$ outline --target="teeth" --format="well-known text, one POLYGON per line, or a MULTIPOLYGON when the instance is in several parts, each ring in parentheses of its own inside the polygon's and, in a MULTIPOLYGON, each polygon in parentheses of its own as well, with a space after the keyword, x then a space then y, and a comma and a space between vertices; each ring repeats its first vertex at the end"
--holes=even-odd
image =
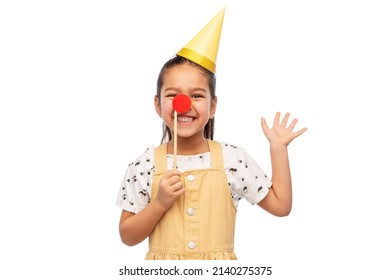
POLYGON ((183 122, 191 122, 193 119, 193 117, 191 117, 179 116, 178 119, 178 121, 183 122))

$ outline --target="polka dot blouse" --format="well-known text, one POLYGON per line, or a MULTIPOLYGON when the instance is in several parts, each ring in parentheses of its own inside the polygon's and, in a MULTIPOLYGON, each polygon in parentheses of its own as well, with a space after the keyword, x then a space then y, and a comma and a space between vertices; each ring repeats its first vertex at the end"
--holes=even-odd
MULTIPOLYGON (((272 183, 255 161, 242 148, 221 142, 224 160, 224 167, 228 182, 232 199, 236 207, 238 207, 238 202, 244 197, 250 204, 256 204, 262 200, 267 194, 272 183)), ((146 207, 146 205, 150 202, 153 176, 154 172, 154 148, 152 145, 134 161, 128 167, 118 193, 116 205, 125 210, 136 214, 146 207)), ((188 156, 177 155, 177 166, 179 171, 184 171, 192 169, 201 169, 210 168, 211 164, 210 152, 188 156)), ((172 166, 173 162, 173 155, 167 154, 167 166, 172 166)))

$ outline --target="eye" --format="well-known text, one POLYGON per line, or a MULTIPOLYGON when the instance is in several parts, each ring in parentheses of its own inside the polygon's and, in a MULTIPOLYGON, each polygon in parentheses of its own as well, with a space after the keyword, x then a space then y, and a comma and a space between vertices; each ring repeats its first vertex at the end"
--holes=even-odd
POLYGON ((200 98, 204 98, 204 94, 198 93, 196 93, 191 96, 191 97, 196 99, 200 98))
POLYGON ((168 93, 164 96, 166 97, 169 98, 173 98, 178 94, 174 93, 168 93))

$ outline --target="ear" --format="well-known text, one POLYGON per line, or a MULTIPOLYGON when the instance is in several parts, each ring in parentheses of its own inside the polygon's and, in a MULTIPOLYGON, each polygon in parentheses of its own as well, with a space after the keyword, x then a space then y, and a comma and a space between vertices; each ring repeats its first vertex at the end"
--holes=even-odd
POLYGON ((162 117, 161 106, 160 100, 159 99, 157 95, 155 95, 154 100, 155 109, 160 118, 162 117))
POLYGON ((210 112, 210 119, 214 118, 215 113, 216 113, 217 102, 217 98, 215 95, 215 98, 211 101, 210 112))

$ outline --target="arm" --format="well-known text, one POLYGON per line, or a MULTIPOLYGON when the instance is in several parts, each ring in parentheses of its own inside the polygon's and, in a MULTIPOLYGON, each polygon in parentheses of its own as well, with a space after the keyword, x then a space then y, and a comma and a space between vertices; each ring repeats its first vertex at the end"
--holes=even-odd
POLYGON ((278 112, 275 117, 273 127, 269 128, 264 118, 263 117, 261 122, 263 131, 270 144, 270 149, 272 172, 272 186, 267 196, 257 204, 261 207, 272 214, 278 216, 286 216, 290 213, 292 206, 292 187, 290 169, 288 155, 288 146, 290 142, 307 130, 305 127, 296 132, 292 132, 298 120, 294 119, 288 127, 287 124, 290 114, 288 112, 284 117, 281 123, 280 120, 280 113, 278 112))
POLYGON ((119 226, 119 230, 122 241, 124 244, 131 246, 138 244, 151 234, 157 224, 165 213, 177 199, 180 196, 184 193, 184 189, 180 179, 180 172, 176 170, 170 170, 165 173, 160 181, 158 193, 155 199, 150 202, 140 213, 136 214, 123 210, 120 220, 119 226))

